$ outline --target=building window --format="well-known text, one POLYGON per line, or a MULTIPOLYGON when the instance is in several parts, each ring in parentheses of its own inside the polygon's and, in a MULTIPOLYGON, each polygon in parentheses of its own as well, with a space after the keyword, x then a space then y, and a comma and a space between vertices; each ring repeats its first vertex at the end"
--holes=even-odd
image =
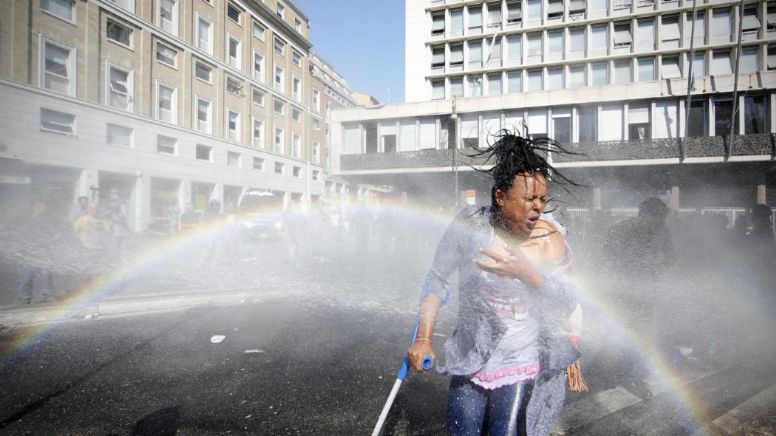
POLYGON ((157 119, 169 123, 175 123, 176 117, 176 89, 172 87, 159 83, 157 89, 157 119))
POLYGON ((569 3, 569 16, 573 19, 584 16, 586 9, 586 0, 571 0, 569 3))
POLYGON ((431 81, 432 93, 432 99, 444 99, 445 95, 445 84, 444 79, 435 79, 431 81))
POLYGON ((40 5, 41 10, 69 22, 74 22, 75 10, 75 0, 41 0, 40 5))
POLYGON ((760 69, 759 64, 759 50, 757 46, 752 46, 748 47, 742 47, 739 69, 739 74, 752 73, 756 72, 760 69))
POLYGON ((450 10, 450 19, 451 27, 449 32, 450 36, 463 36, 463 9, 458 9, 450 10))
POLYGON ((209 66, 201 62, 196 62, 195 69, 195 77, 200 80, 210 83, 212 82, 212 67, 209 66))
POLYGON ((638 41, 638 49, 644 51, 651 51, 655 49, 655 23, 654 19, 651 18, 647 19, 642 19, 637 21, 638 41))
POLYGON ((283 153, 284 149, 284 130, 281 128, 275 128, 274 143, 274 147, 273 151, 277 153, 283 153))
POLYGON ((651 125, 650 108, 648 104, 646 105, 630 105, 628 111, 628 138, 631 140, 646 140, 651 138, 651 125))
POLYGON ((608 25, 596 25, 591 27, 591 55, 595 56, 597 55, 608 54, 608 25))
POLYGON ((292 107, 292 117, 293 121, 300 122, 301 122, 301 114, 302 112, 298 109, 294 107, 292 107))
POLYGON ((156 59, 160 62, 169 66, 176 69, 177 51, 161 43, 157 42, 156 53, 156 59))
POLYGON ((548 39, 548 50, 549 60, 559 60, 564 58, 564 34, 562 30, 560 31, 552 31, 547 33, 548 39))
POLYGON ((709 42, 713 44, 716 43, 723 43, 731 41, 732 33, 732 26, 730 8, 718 8, 712 10, 712 16, 710 26, 711 39, 709 42))
POLYGON ((615 61, 614 66, 614 84, 625 84, 633 82, 632 78, 631 61, 630 59, 624 59, 615 61))
POLYGON ((70 95, 74 94, 75 83, 74 54, 74 50, 47 40, 43 40, 42 75, 41 81, 44 88, 54 91, 70 95))
POLYGON ((593 106, 583 106, 577 108, 577 114, 579 130, 579 143, 589 143, 597 141, 597 107, 593 106))
POLYGON ((282 3, 278 2, 276 8, 276 15, 283 20, 285 11, 285 7, 282 3))
POLYGON ((613 0, 612 9, 616 11, 619 10, 623 10, 630 9, 632 4, 632 0, 613 0))
POLYGON ((110 0, 111 2, 112 3, 130 12, 134 12, 134 0, 110 0))
POLYGON ((284 69, 281 67, 276 65, 275 67, 274 84, 276 90, 283 92, 285 92, 284 85, 284 69))
POLYGON ((668 56, 662 58, 661 69, 661 74, 662 78, 667 79, 677 78, 681 77, 681 71, 679 63, 679 56, 668 56))
POLYGON ((302 22, 297 18, 295 18, 294 21, 294 28, 297 32, 301 34, 302 32, 302 22))
POLYGON ((639 82, 651 81, 655 80, 655 58, 650 57, 648 58, 639 58, 637 62, 638 64, 638 78, 639 82))
POLYGON ((487 61, 487 67, 500 67, 502 64, 502 47, 501 38, 496 38, 495 40, 491 40, 489 51, 490 58, 487 61))
POLYGON ((575 27, 569 29, 569 50, 570 54, 575 54, 579 57, 583 57, 585 52, 586 46, 586 36, 584 27, 575 27))
POLYGON ((285 105, 282 100, 275 98, 273 101, 273 111, 279 115, 283 115, 284 113, 284 109, 285 105))
POLYGON ((241 167, 241 154, 236 152, 228 151, 227 154, 227 165, 231 167, 237 167, 237 168, 241 167))
POLYGON ((52 110, 48 109, 42 108, 40 112, 40 122, 41 130, 70 135, 75 135, 76 131, 75 115, 52 110))
POLYGON ((226 86, 227 92, 240 97, 244 96, 243 88, 244 84, 242 81, 235 78, 231 76, 227 76, 226 81, 226 86))
POLYGON ((482 67, 482 41, 469 41, 469 58, 468 65, 469 69, 478 69, 482 67))
MULTIPOLYGON (((459 71, 463 70, 464 57, 463 52, 463 44, 458 44, 454 45, 450 45, 450 58, 449 65, 451 71, 459 71)), ((442 48, 442 66, 444 66, 444 48, 442 48)), ((497 50, 494 45, 494 51, 497 50)))
POLYGON ((507 37, 507 65, 520 65, 522 62, 522 39, 520 35, 512 35, 507 37))
POLYGON ((432 13, 431 17, 432 21, 431 36, 437 36, 444 35, 445 29, 445 11, 437 11, 432 13))
POLYGON ((559 19, 563 18, 564 8, 564 4, 563 0, 548 0, 547 5, 548 5, 547 12, 547 16, 548 20, 559 19))
POLYGON ((279 54, 283 55, 284 53, 286 43, 282 40, 276 36, 275 38, 274 36, 274 50, 279 54))
POLYGON ((531 22, 541 22, 543 15, 543 4, 542 0, 526 0, 526 9, 527 19, 531 22))
POLYGON ((609 67, 608 62, 600 62, 591 64, 591 86, 601 86, 609 84, 609 67))
POLYGON ((440 46, 438 47, 432 47, 431 52, 432 50, 431 70, 443 70, 445 65, 445 46, 440 46))
POLYGON ((292 156, 296 158, 300 158, 301 156, 301 138, 298 134, 293 134, 292 137, 292 156))
MULTIPOLYGON (((714 100, 715 136, 725 136, 730 135, 731 131, 732 100, 726 99, 719 100, 714 100)), ((734 134, 738 134, 738 118, 736 115, 735 120, 736 127, 733 130, 734 134)))
POLYGON ((487 75, 488 85, 488 95, 498 95, 502 94, 502 77, 501 73, 492 73, 487 75))
POLYGON ((130 48, 132 47, 132 30, 111 20, 108 20, 106 26, 106 36, 108 40, 112 41, 127 47, 130 48))
POLYGON ((687 137, 702 137, 707 136, 705 125, 707 124, 706 109, 706 102, 696 100, 691 102, 690 110, 687 122, 687 137))
POLYGON ((264 159, 259 157, 254 157, 253 160, 253 169, 256 170, 260 171, 264 171, 264 159))
POLYGON ((741 25, 743 31, 745 35, 750 34, 756 36, 761 26, 758 12, 759 4, 755 5, 747 5, 744 9, 743 20, 741 25))
POLYGON ((241 68, 241 45, 240 41, 228 35, 227 38, 227 50, 228 64, 234 68, 239 69, 241 68))
POLYGON ((767 68, 769 71, 772 70, 776 70, 776 45, 769 45, 768 47, 767 68))
POLYGON ((253 121, 253 142, 252 142, 255 147, 264 148, 264 139, 263 122, 255 118, 253 121))
POLYGON ((450 78, 450 87, 451 97, 462 98, 464 95, 463 78, 450 78))
POLYGON ((275 162, 275 174, 282 175, 283 175, 284 171, 284 163, 280 162, 275 162))
POLYGON ((474 75, 472 76, 468 76, 467 80, 468 84, 468 96, 475 97, 482 95, 482 75, 474 75))
POLYGON ((497 28, 501 26, 502 18, 501 3, 500 2, 496 3, 487 3, 488 17, 487 27, 491 28, 497 28))
POLYGON ((175 138, 159 135, 157 135, 157 152, 165 154, 177 155, 177 139, 175 138))
POLYGON ((108 69, 108 79, 107 84, 108 106, 128 111, 132 111, 133 95, 133 77, 132 72, 109 64, 108 69))
POLYGON ((321 110, 321 106, 320 91, 317 89, 313 89, 313 108, 318 112, 322 111, 321 110))
POLYGON ((693 34, 692 24, 693 22, 692 13, 688 11, 685 21, 684 36, 685 46, 690 47, 691 35, 694 37, 694 46, 700 46, 705 44, 705 15, 702 13, 696 13, 694 35, 693 34))
POLYGON ((259 52, 254 52, 253 73, 254 78, 260 82, 264 82, 264 58, 259 52))
POLYGON ((767 4, 767 31, 770 32, 776 31, 776 2, 770 0, 767 4))
POLYGON ((202 50, 212 55, 212 24, 208 21, 201 17, 199 17, 197 21, 197 47, 202 50))
POLYGON ((252 91, 252 103, 257 105, 260 106, 264 106, 264 92, 260 90, 254 88, 252 91))
POLYGON ((319 179, 319 171, 317 170, 313 170, 312 173, 312 180, 314 181, 318 181, 319 179))
POLYGON ((241 11, 235 6, 231 3, 227 3, 227 17, 238 24, 240 24, 241 11))
POLYGON ((522 71, 508 71, 507 74, 507 93, 518 93, 522 92, 522 71))
POLYGON ((130 128, 108 123, 107 128, 106 143, 111 146, 130 148, 132 147, 133 137, 133 129, 130 128))
POLYGON ((715 50, 712 55, 712 58, 710 68, 710 75, 728 75, 732 74, 731 55, 730 50, 715 50))
POLYGON ((631 21, 627 21, 623 22, 614 22, 614 48, 623 48, 630 47, 632 42, 631 27, 631 21))
POLYGON ((302 168, 298 166, 293 166, 293 177, 300 178, 302 177, 302 168))
POLYGON ((316 130, 320 130, 320 120, 316 118, 314 118, 312 119, 313 129, 316 130))
POLYGON ((571 143, 571 136, 572 132, 571 127, 571 113, 567 110, 561 110, 556 113, 553 111, 552 121, 553 127, 553 139, 564 145, 571 143))
POLYGON ((211 102, 200 98, 197 98, 196 102, 197 130, 207 133, 211 133, 211 121, 212 117, 211 106, 211 102))
POLYGON ((548 76, 548 84, 547 89, 550 90, 564 89, 564 80, 563 67, 554 67, 552 68, 548 68, 547 72, 548 76))
POLYGON ((240 117, 240 113, 235 111, 227 110, 227 131, 228 139, 235 141, 241 141, 240 117))
POLYGON ((528 62, 531 63, 541 62, 543 58, 543 44, 542 33, 538 32, 537 33, 527 34, 527 48, 528 62))
POLYGON ((159 0, 157 10, 157 17, 159 26, 163 30, 172 34, 177 35, 178 19, 178 0, 159 0))
POLYGON ((312 141, 312 159, 313 163, 320 163, 320 143, 316 141, 312 141))
POLYGON ((526 91, 539 91, 543 90, 543 73, 542 69, 536 69, 532 70, 527 70, 527 76, 526 91))
POLYGON ((292 61, 294 65, 302 67, 301 66, 301 61, 302 57, 301 54, 296 51, 292 51, 292 61))
POLYGON ((522 21, 521 0, 507 0, 506 6, 507 10, 507 25, 519 25, 522 21))
POLYGON ((301 102, 302 98, 302 91, 301 80, 296 77, 292 77, 292 95, 293 99, 299 102, 301 102))
POLYGON ((661 40, 661 49, 672 48, 678 48, 681 35, 680 33, 679 16, 677 15, 661 16, 661 26, 660 30, 661 40))
POLYGON ((570 65, 569 68, 569 73, 568 88, 578 88, 586 86, 586 69, 585 65, 570 65))
POLYGON ((768 124, 768 116, 766 96, 760 95, 756 96, 745 96, 744 104, 745 134, 756 134, 769 133, 768 124))
POLYGON ((260 40, 264 41, 265 35, 265 28, 257 22, 253 22, 252 31, 254 37, 260 40))
POLYGON ((211 162, 213 161, 213 147, 200 144, 196 144, 196 160, 211 162))

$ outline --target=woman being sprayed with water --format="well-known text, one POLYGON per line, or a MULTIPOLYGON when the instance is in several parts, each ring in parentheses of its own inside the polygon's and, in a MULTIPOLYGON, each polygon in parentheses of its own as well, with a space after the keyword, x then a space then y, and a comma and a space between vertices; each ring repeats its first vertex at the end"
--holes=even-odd
POLYGON ((571 388, 584 389, 584 383, 578 371, 578 337, 571 334, 569 319, 577 307, 575 287, 563 277, 570 264, 570 251, 556 225, 542 216, 548 201, 548 181, 553 167, 539 154, 550 150, 562 151, 558 144, 546 138, 530 139, 502 131, 492 145, 478 153, 495 165, 486 172, 494 178, 490 207, 468 207, 459 213, 440 241, 432 266, 422 287, 420 320, 415 341, 407 352, 414 368, 421 372, 423 356, 434 355, 432 344, 434 326, 439 308, 451 298, 450 283, 455 271, 459 276, 459 314, 456 328, 445 344, 445 372, 452 376, 448 399, 448 431, 453 435, 493 434, 497 435, 548 434, 566 399, 564 370, 569 367, 569 380, 571 388))

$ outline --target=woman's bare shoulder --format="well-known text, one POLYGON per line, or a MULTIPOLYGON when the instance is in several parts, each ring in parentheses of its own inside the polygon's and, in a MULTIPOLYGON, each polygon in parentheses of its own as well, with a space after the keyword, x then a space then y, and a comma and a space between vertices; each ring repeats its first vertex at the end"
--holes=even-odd
POLYGON ((565 239, 555 225, 548 221, 543 220, 539 220, 531 233, 531 238, 542 239, 544 243, 542 245, 542 260, 546 262, 551 262, 559 260, 566 254, 566 248, 565 239))

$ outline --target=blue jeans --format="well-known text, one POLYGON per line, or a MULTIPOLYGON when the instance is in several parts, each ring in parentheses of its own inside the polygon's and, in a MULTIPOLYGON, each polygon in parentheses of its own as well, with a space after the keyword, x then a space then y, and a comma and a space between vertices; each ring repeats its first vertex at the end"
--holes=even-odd
POLYGON ((40 283, 41 293, 44 299, 54 296, 54 291, 52 275, 49 270, 39 267, 34 267, 26 265, 21 265, 17 268, 19 279, 19 286, 17 290, 20 302, 24 304, 28 304, 32 301, 35 276, 39 277, 40 283))
POLYGON ((454 436, 464 436, 486 434, 499 435, 512 435, 525 434, 526 416, 526 410, 533 386, 533 380, 529 380, 512 385, 505 386, 492 390, 487 390, 472 383, 468 378, 461 376, 452 376, 448 399, 448 432, 454 436))

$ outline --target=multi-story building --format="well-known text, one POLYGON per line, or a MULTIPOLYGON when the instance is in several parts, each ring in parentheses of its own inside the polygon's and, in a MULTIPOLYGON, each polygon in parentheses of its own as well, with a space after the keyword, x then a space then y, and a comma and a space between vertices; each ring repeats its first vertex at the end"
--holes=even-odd
MULTIPOLYGON (((330 66, 311 52, 308 18, 290 1, 275 0, 4 0, 0 26, 0 112, 2 168, 9 175, 15 170, 35 196, 56 197, 68 204, 76 195, 86 195, 96 201, 120 201, 133 229, 144 229, 152 219, 166 219, 171 210, 191 203, 202 210, 211 198, 226 204, 237 201, 244 189, 267 189, 281 194, 288 200, 313 200, 327 193, 329 110, 354 104, 346 83, 330 66)), ((328 182, 329 191, 336 192, 342 183, 328 182)))
POLYGON ((774 186, 774 151, 776 123, 776 1, 677 0, 406 0, 405 103, 373 109, 355 108, 335 112, 335 139, 342 143, 337 173, 359 183, 393 183, 398 189, 448 200, 466 189, 476 190, 481 202, 488 202, 489 183, 472 169, 483 163, 464 156, 492 139, 498 129, 518 129, 532 136, 550 136, 580 154, 555 159, 556 166, 575 180, 592 188, 590 193, 568 199, 567 206, 594 207, 634 206, 647 195, 666 195, 675 206, 739 206, 776 201, 766 196, 768 186, 774 186))

